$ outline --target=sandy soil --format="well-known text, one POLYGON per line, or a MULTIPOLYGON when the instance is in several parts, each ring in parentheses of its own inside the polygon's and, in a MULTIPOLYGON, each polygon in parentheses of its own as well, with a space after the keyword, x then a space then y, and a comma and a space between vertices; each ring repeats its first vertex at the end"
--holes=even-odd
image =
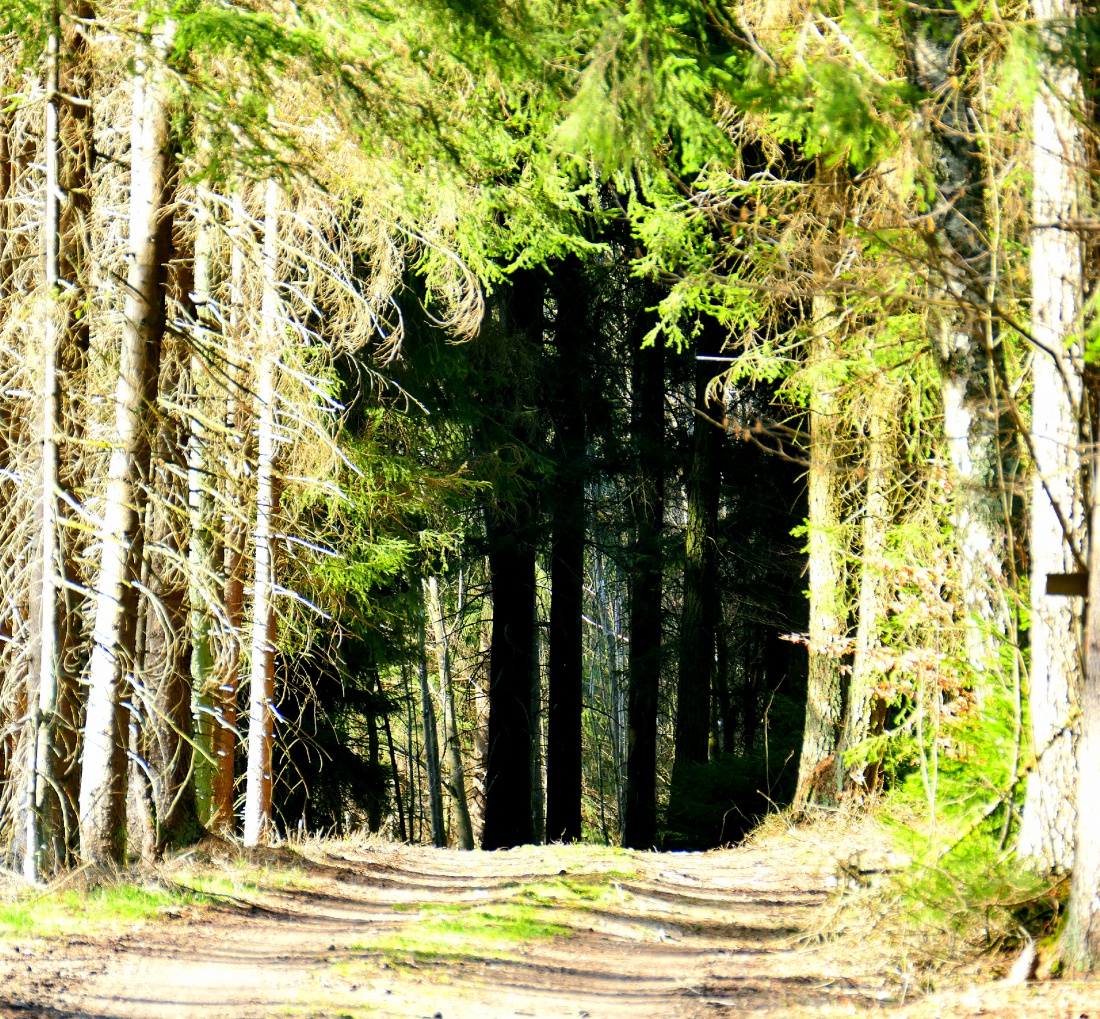
MULTIPOLYGON (((248 874, 247 887, 216 905, 184 906, 123 934, 0 942, 0 1016, 82 1019, 262 1019, 281 1016, 341 1019, 379 1016, 465 1019, 521 1016, 611 1019, 766 1016, 838 1016, 885 1012, 907 1019, 957 1019, 964 1016, 1100 1018, 1100 987, 1093 985, 985 985, 903 1003, 897 983, 871 971, 873 954, 799 937, 826 918, 832 860, 771 847, 694 854, 631 854, 579 847, 535 847, 488 855, 398 846, 313 845, 305 858, 287 851, 270 851, 248 874)), ((164 879, 186 881, 197 873, 223 874, 229 862, 184 862, 165 868, 164 879)))

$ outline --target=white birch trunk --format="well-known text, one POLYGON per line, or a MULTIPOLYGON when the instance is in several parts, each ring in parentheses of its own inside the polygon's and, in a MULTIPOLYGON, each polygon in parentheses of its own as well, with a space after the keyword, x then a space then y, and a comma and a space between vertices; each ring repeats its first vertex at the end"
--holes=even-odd
POLYGON ((136 607, 135 575, 141 560, 143 484, 149 480, 150 418, 155 399, 164 311, 162 268, 166 212, 165 194, 171 169, 165 63, 175 26, 167 18, 155 31, 150 48, 140 43, 135 57, 130 190, 130 253, 119 380, 115 395, 115 434, 105 498, 101 561, 96 590, 92 656, 88 676, 88 694, 79 799, 81 857, 90 864, 122 860, 124 852, 126 725, 120 702, 124 673, 133 666, 136 607))
MULTIPOLYGON (((1080 103, 1081 89, 1077 74, 1042 57, 1038 75, 1045 85, 1033 105, 1031 278, 1032 286, 1033 383, 1031 436, 1035 459, 1031 498, 1031 659, 1029 701, 1033 751, 1040 756, 1029 777, 1018 852, 1046 868, 1066 872, 1073 864, 1076 774, 1074 736, 1069 727, 1080 681, 1079 640, 1082 599, 1046 595, 1047 574, 1074 572, 1077 568, 1058 510, 1080 548, 1084 538, 1078 417, 1082 394, 1082 354, 1080 344, 1071 340, 1079 330, 1083 287, 1082 245, 1071 224, 1078 217, 1079 174, 1084 162, 1082 138, 1074 107, 1080 103)), ((1032 7, 1038 21, 1062 20, 1073 14, 1065 0, 1035 0, 1032 7)))
POLYGON ((54 725, 59 693, 58 587, 57 562, 59 557, 58 502, 60 407, 58 369, 63 316, 60 291, 60 217, 61 213, 58 90, 59 29, 56 23, 48 39, 44 151, 46 173, 43 233, 45 300, 43 331, 43 370, 40 581, 39 664, 37 703, 30 705, 35 721, 35 749, 28 793, 23 869, 26 880, 33 883, 39 877, 39 837, 49 829, 43 815, 51 790, 54 725))
POLYGON ((277 374, 282 345, 278 293, 278 219, 281 189, 275 181, 266 182, 261 351, 258 358, 255 409, 258 431, 256 520, 248 742, 244 836, 245 846, 256 846, 267 839, 272 821, 272 760, 274 677, 276 627, 275 604, 275 528, 279 495, 274 463, 276 454, 276 402, 277 374))

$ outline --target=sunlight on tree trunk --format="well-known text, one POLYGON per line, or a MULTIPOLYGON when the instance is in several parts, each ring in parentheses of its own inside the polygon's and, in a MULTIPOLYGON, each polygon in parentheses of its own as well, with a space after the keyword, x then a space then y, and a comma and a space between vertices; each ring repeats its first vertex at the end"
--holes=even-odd
POLYGON ((212 781, 210 814, 207 823, 213 831, 234 829, 235 765, 237 738, 237 702, 242 657, 241 652, 245 623, 245 573, 247 564, 248 508, 243 492, 245 469, 244 433, 248 418, 242 377, 244 373, 243 318, 242 286, 244 282, 245 256, 239 233, 245 229, 245 214, 240 193, 235 191, 231 202, 232 218, 230 269, 230 301, 227 342, 228 355, 225 406, 225 423, 229 438, 226 470, 222 480, 224 535, 223 563, 224 599, 228 629, 226 636, 226 668, 216 692, 215 710, 217 722, 213 732, 212 749, 217 762, 212 781))
POLYGON ((174 23, 165 19, 154 32, 151 48, 139 44, 135 59, 130 210, 130 249, 132 254, 127 281, 120 376, 116 392, 116 434, 110 462, 94 625, 94 645, 90 667, 79 801, 81 856, 87 863, 121 862, 124 854, 125 722, 120 700, 124 674, 133 667, 137 592, 134 584, 142 553, 143 485, 149 482, 151 416, 156 396, 164 318, 164 265, 172 233, 167 198, 172 159, 168 146, 168 114, 165 60, 173 39, 174 23))
POLYGON ((200 188, 194 254, 194 285, 195 333, 189 373, 191 410, 187 448, 188 508, 190 538, 188 551, 190 655, 190 668, 196 748, 195 761, 195 789, 200 815, 205 818, 218 813, 213 803, 218 764, 215 748, 219 699, 211 639, 212 605, 207 593, 222 586, 216 561, 211 523, 213 512, 209 480, 216 474, 210 456, 206 422, 211 419, 212 403, 207 394, 210 387, 202 360, 209 342, 206 332, 216 327, 210 307, 214 223, 212 209, 200 188))
POLYGON ((60 550, 57 488, 59 483, 59 444, 61 424, 58 361, 66 316, 60 286, 61 213, 58 74, 60 26, 58 9, 54 7, 47 54, 44 154, 45 158, 45 212, 43 230, 45 301, 42 344, 43 374, 41 488, 40 617, 38 627, 40 669, 36 704, 32 704, 35 735, 34 767, 30 771, 23 870, 26 881, 36 882, 41 864, 39 837, 51 835, 55 820, 46 816, 56 780, 53 762, 56 750, 54 737, 60 685, 59 640, 59 590, 60 550))
MULTIPOLYGON (((1018 852, 1046 868, 1064 872, 1072 866, 1075 816, 1073 791, 1077 784, 1073 734, 1070 723, 1080 681, 1078 635, 1083 604, 1076 598, 1046 595, 1046 575, 1073 572, 1079 568, 1069 542, 1077 541, 1079 553, 1086 533, 1082 506, 1079 420, 1083 390, 1081 344, 1070 341, 1081 328, 1083 281, 1082 245, 1078 234, 1064 225, 1078 219, 1084 150, 1077 118, 1082 89, 1075 70, 1055 66, 1044 56, 1040 73, 1044 86, 1033 103, 1031 268, 1032 272, 1032 405, 1031 442, 1035 460, 1031 496, 1031 599, 1029 708, 1033 751, 1039 758, 1028 778, 1018 852)), ((1037 19, 1062 21, 1070 12, 1064 0, 1040 0, 1033 6, 1037 19)))
POLYGON ((155 812, 157 852, 196 843, 203 833, 192 779, 196 753, 192 747, 192 689, 189 681, 192 655, 186 585, 173 566, 185 560, 172 527, 177 509, 184 501, 183 487, 186 477, 182 460, 172 464, 172 451, 184 448, 181 435, 167 436, 163 425, 157 449, 162 466, 155 471, 156 501, 146 533, 149 580, 144 585, 146 599, 144 639, 139 680, 145 692, 144 713, 148 723, 144 741, 145 757, 153 778, 152 799, 155 812))
POLYGON ((876 377, 869 398, 866 449, 866 486, 864 495, 857 631, 842 736, 836 752, 837 776, 836 790, 838 797, 849 788, 857 788, 864 793, 873 793, 877 782, 878 760, 867 761, 856 772, 845 763, 844 756, 872 734, 874 718, 881 702, 875 691, 876 676, 870 654, 878 644, 879 628, 885 617, 885 566, 882 561, 890 517, 888 491, 890 482, 889 463, 890 416, 895 406, 886 379, 876 377))
POLYGON ((827 370, 836 355, 835 345, 842 325, 835 297, 817 294, 813 300, 813 318, 808 367, 814 375, 809 406, 808 538, 809 638, 806 712, 795 802, 796 809, 819 797, 828 802, 833 799, 833 779, 821 782, 821 769, 834 758, 842 720, 840 657, 830 651, 846 629, 842 614, 843 570, 837 513, 837 472, 839 468, 837 445, 837 409, 827 370))
MULTIPOLYGON (((1076 818, 1075 849, 1067 915, 1058 949, 1070 973, 1088 973, 1100 968, 1100 812, 1094 806, 1095 793, 1100 786, 1100 564, 1096 542, 1091 556, 1085 655, 1085 674, 1079 698, 1081 707, 1081 727, 1077 747, 1076 801, 1079 807, 1076 818)), ((1100 533, 1100 467, 1094 464, 1092 471, 1092 534, 1100 533)))
POLYGON ((247 770, 244 822, 244 845, 255 846, 268 839, 272 822, 272 747, 274 727, 274 683, 276 644, 276 530, 279 507, 279 490, 274 463, 277 452, 277 381, 283 333, 277 288, 278 284, 280 186, 271 179, 266 184, 263 257, 264 280, 261 345, 256 372, 255 414, 258 435, 257 448, 255 550, 247 770))

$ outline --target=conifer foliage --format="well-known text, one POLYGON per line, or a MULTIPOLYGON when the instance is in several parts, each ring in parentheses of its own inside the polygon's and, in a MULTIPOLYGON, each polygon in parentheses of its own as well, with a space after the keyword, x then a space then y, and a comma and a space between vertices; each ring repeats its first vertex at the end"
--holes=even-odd
POLYGON ((956 903, 1008 860, 1038 889, 1071 874, 1062 957, 1075 970, 1100 965, 1100 829, 1082 801, 1100 782, 1100 569, 1090 569, 1095 500, 1095 25, 1070 5, 809 2, 397 3, 17 0, 0 9, 0 823, 9 860, 32 882, 76 864, 124 865, 218 834, 255 845, 349 826, 463 849, 589 838, 644 849, 732 844, 770 809, 901 808, 911 821, 914 868, 956 903))

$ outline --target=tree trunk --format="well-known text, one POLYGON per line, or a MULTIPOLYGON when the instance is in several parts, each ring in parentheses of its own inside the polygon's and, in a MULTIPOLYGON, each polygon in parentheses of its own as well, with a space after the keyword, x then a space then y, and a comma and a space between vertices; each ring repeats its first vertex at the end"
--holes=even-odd
POLYGON ((811 374, 811 394, 809 403, 808 544, 809 606, 809 638, 806 712, 795 802, 796 809, 817 798, 829 801, 834 797, 832 780, 821 781, 821 770, 836 752, 842 718, 841 659, 830 650, 845 629, 843 602, 843 570, 837 513, 837 481, 838 461, 835 395, 828 387, 828 367, 836 355, 835 344, 840 325, 835 298, 818 294, 813 301, 813 319, 808 368, 811 374))
POLYGON ((210 310, 213 235, 215 227, 211 208, 200 188, 198 204, 194 258, 195 343, 190 362, 190 400, 192 409, 187 448, 188 510, 190 537, 188 552, 189 591, 190 668, 196 750, 195 761, 195 792, 201 817, 208 818, 218 813, 213 802, 219 762, 215 746, 219 724, 217 709, 221 700, 215 675, 211 631, 212 617, 210 592, 223 585, 217 565, 212 531, 213 507, 209 486, 213 471, 205 421, 210 419, 213 408, 201 352, 208 342, 207 332, 216 327, 216 321, 210 310))
POLYGON ((736 748, 735 734, 737 725, 736 714, 732 693, 733 689, 733 658, 731 654, 731 630, 720 603, 716 628, 716 663, 714 696, 716 707, 716 721, 719 732, 718 747, 719 752, 729 754, 734 753, 736 748))
MULTIPOLYGON (((720 483, 718 456, 723 430, 713 422, 720 422, 724 415, 721 404, 707 398, 711 361, 696 361, 692 460, 687 485, 687 521, 682 612, 680 626, 675 752, 669 810, 670 818, 677 817, 689 777, 687 771, 693 765, 706 764, 709 758, 711 695, 716 656, 717 580, 716 530, 720 483)), ((719 352, 722 343, 716 323, 707 323, 697 353, 712 356, 719 352)))
POLYGON ((437 723, 429 683, 423 617, 421 613, 418 618, 419 677, 420 681, 422 724, 424 735, 424 754, 429 786, 429 803, 433 843, 436 847, 447 847, 447 838, 445 828, 441 773, 441 764, 438 744, 437 723))
POLYGON ((972 107, 957 86, 964 76, 956 65, 961 51, 954 45, 961 29, 957 9, 947 5, 922 8, 917 37, 912 42, 915 85, 942 98, 927 131, 928 151, 922 155, 933 168, 938 195, 932 233, 928 237, 932 299, 930 310, 932 341, 940 364, 945 437, 954 472, 956 549, 967 662, 976 677, 995 666, 996 637, 1007 630, 1003 595, 1003 523, 998 482, 1000 447, 1000 426, 995 387, 997 349, 986 304, 990 256, 983 234, 987 220, 983 197, 988 181, 971 122, 972 107))
MULTIPOLYGON (((372 776, 380 773, 378 726, 378 714, 374 701, 370 699, 367 706, 368 767, 372 776)), ((385 799, 384 794, 371 794, 367 806, 367 819, 368 829, 371 834, 377 833, 381 826, 385 799)), ((345 826, 343 833, 346 838, 350 833, 350 826, 345 826)))
MULTIPOLYGON (((224 480, 225 503, 223 564, 225 609, 230 631, 227 636, 228 665, 218 689, 214 709, 217 719, 212 741, 217 764, 212 778, 210 812, 206 822, 211 830, 234 829, 237 703, 241 662, 241 638, 245 627, 244 583, 247 560, 247 511, 242 492, 246 470, 244 451, 247 414, 241 377, 244 372, 242 294, 245 266, 244 249, 236 239, 231 247, 228 388, 225 411, 229 443, 228 465, 224 480)), ((239 192, 233 196, 233 233, 245 230, 245 213, 239 192)))
POLYGON ((665 447, 665 402, 664 351, 659 345, 643 349, 640 344, 651 323, 648 315, 642 315, 632 337, 633 353, 631 426, 636 454, 636 479, 631 505, 634 535, 629 577, 629 643, 627 726, 627 776, 622 845, 638 849, 652 849, 657 843, 657 729, 662 637, 662 538, 664 523, 665 447))
POLYGON ((66 316, 60 286, 61 213, 58 72, 60 38, 59 11, 55 5, 47 49, 44 157, 46 170, 43 232, 44 282, 47 295, 42 344, 43 374, 41 493, 41 544, 39 566, 39 666, 37 702, 31 704, 35 745, 31 781, 33 791, 28 797, 23 868, 26 881, 37 882, 40 866, 40 834, 48 839, 56 824, 58 812, 54 803, 56 778, 54 734, 60 687, 59 650, 59 576, 60 572, 58 502, 60 420, 59 355, 66 316))
POLYGON ((533 832, 530 806, 532 793, 530 712, 532 691, 535 594, 535 553, 533 547, 515 532, 520 528, 491 514, 488 522, 493 613, 493 624, 490 662, 488 759, 485 819, 482 843, 484 849, 506 848, 532 842, 533 832))
MULTIPOLYGON (((175 548, 166 506, 161 505, 153 513, 155 540, 149 550, 150 578, 146 585, 151 601, 146 610, 143 664, 140 678, 145 690, 145 754, 153 779, 152 799, 155 815, 157 852, 192 844, 205 834, 199 816, 193 779, 192 720, 192 690, 190 680, 189 615, 185 587, 174 579, 175 563, 182 557, 179 549, 175 548)), ((179 444, 164 442, 160 449, 166 461, 179 444)), ((178 469, 164 474, 160 481, 167 486, 180 473, 178 469)))
POLYGON ((871 393, 866 452, 866 484, 862 528, 862 557, 859 580, 857 632, 842 735, 836 756, 836 791, 838 796, 850 788, 867 793, 874 792, 877 776, 877 762, 869 762, 854 770, 845 763, 844 754, 859 746, 871 733, 877 700, 874 690, 874 673, 871 653, 878 643, 879 626, 884 616, 884 571, 882 561, 890 516, 888 498, 888 449, 891 403, 885 379, 875 379, 871 393))
MULTIPOLYGON (((1093 541, 1090 559, 1084 681, 1080 693, 1081 725, 1076 758, 1076 838, 1067 917, 1059 948, 1067 968, 1074 973, 1092 972, 1100 967, 1100 812, 1095 807, 1096 790, 1100 788, 1100 552, 1100 541, 1093 541)), ((1091 534, 1100 536, 1100 469, 1094 463, 1092 475, 1091 534)))
POLYGON ((479 651, 476 665, 472 672, 475 718, 471 791, 470 804, 475 840, 480 845, 484 831, 485 804, 487 799, 488 753, 489 684, 491 647, 492 606, 491 595, 485 595, 482 604, 482 616, 478 622, 479 651))
POLYGON ((398 819, 398 832, 400 840, 404 843, 409 842, 409 835, 405 820, 405 814, 400 781, 400 775, 390 721, 390 703, 383 691, 380 676, 376 670, 373 674, 374 686, 373 696, 376 700, 377 710, 381 715, 386 737, 394 790, 395 807, 398 819))
POLYGON ((272 179, 266 184, 261 350, 258 357, 255 410, 258 427, 256 517, 248 745, 244 823, 244 845, 254 847, 267 839, 272 822, 272 762, 276 619, 275 604, 276 586, 276 520, 279 509, 279 488, 275 471, 276 443, 276 397, 278 368, 282 347, 282 327, 279 319, 278 276, 278 219, 281 188, 272 179))
MULTIPOLYGON (((148 766, 145 757, 145 717, 140 707, 141 703, 136 690, 131 690, 128 718, 128 775, 126 801, 127 854, 131 860, 136 855, 143 863, 151 864, 155 861, 157 845, 152 789, 148 766)), ((149 605, 147 600, 142 600, 139 609, 138 633, 136 639, 138 662, 135 675, 145 672, 142 665, 145 619, 149 605)), ((147 569, 143 564, 143 572, 147 578, 147 569)))
POLYGON ((14 113, 6 107, 0 111, 0 305, 4 310, 5 317, 9 312, 7 302, 11 294, 12 259, 9 251, 10 239, 8 231, 11 218, 8 203, 12 190, 13 176, 13 154, 11 146, 11 135, 14 113))
MULTIPOLYGON (((147 760, 147 736, 152 727, 152 698, 144 682, 150 611, 153 607, 151 599, 144 597, 138 599, 134 643, 134 664, 130 680, 129 697, 128 755, 126 804, 127 854, 132 861, 138 846, 140 861, 149 865, 156 860, 157 838, 153 797, 153 775, 147 760)), ((140 590, 148 590, 151 577, 150 546, 145 542, 140 567, 140 590)), ((142 533, 149 536, 153 531, 153 502, 146 499, 142 533)))
POLYGON ((83 312, 89 299, 91 253, 88 248, 96 154, 92 103, 94 62, 88 56, 90 27, 96 12, 87 2, 75 0, 63 36, 63 50, 69 55, 60 67, 59 88, 65 99, 60 108, 59 133, 64 159, 61 165, 61 190, 67 197, 61 208, 60 274, 66 289, 64 326, 59 351, 61 402, 60 412, 61 430, 58 515, 61 580, 57 657, 58 677, 56 724, 54 734, 58 804, 61 810, 57 826, 67 838, 64 849, 75 854, 78 827, 75 821, 79 787, 80 751, 79 744, 83 694, 79 681, 86 673, 91 648, 84 635, 85 595, 82 589, 82 560, 90 551, 91 537, 81 525, 78 512, 68 504, 68 497, 77 505, 84 489, 86 465, 84 441, 87 437, 83 396, 73 381, 87 368, 91 339, 91 316, 83 312))
POLYGON ((583 585, 584 581, 586 443, 585 412, 587 394, 577 386, 589 374, 584 361, 588 327, 586 315, 588 294, 580 267, 572 259, 563 264, 556 279, 557 320, 555 330, 556 358, 552 407, 556 449, 555 495, 552 502, 551 597, 549 631, 546 785, 546 841, 576 841, 581 838, 582 768, 583 585))
POLYGON ((121 862, 124 854, 126 721, 119 701, 124 672, 133 666, 137 592, 133 583, 142 556, 143 485, 149 483, 150 421, 155 403, 165 311, 165 259, 172 239, 168 197, 172 167, 164 62, 174 33, 174 23, 166 18, 154 33, 151 49, 140 44, 136 54, 131 161, 130 230, 131 258, 127 278, 120 375, 115 397, 116 433, 110 464, 104 511, 101 562, 97 586, 92 658, 90 666, 79 802, 81 855, 86 863, 121 862))
POLYGON ((538 616, 537 575, 536 577, 535 613, 532 623, 532 666, 530 711, 531 747, 530 769, 532 778, 531 791, 532 843, 537 844, 545 843, 545 794, 543 762, 543 731, 542 642, 538 616))
POLYGON ((416 743, 416 731, 414 700, 407 666, 402 665, 402 679, 404 691, 406 747, 407 786, 409 794, 408 809, 409 839, 415 844, 420 844, 422 830, 420 805, 421 795, 417 782, 418 774, 416 763, 420 760, 416 743))
POLYGON ((472 851, 475 847, 466 791, 456 708, 454 703, 449 641, 444 622, 437 578, 433 576, 427 580, 427 607, 436 650, 446 731, 446 748, 449 766, 447 786, 456 815, 459 848, 472 851))
MULTIPOLYGON (((1080 342, 1068 343, 1081 329, 1083 266, 1081 239, 1068 225, 1078 218, 1084 152, 1077 114, 1082 92, 1076 72, 1040 55, 1041 90, 1033 105, 1031 274, 1032 278, 1032 411, 1031 438, 1035 461, 1031 498, 1031 650, 1029 703, 1033 751, 1039 756, 1033 771, 1029 773, 1018 852, 1043 867, 1064 872, 1073 866, 1076 768, 1073 733, 1068 725, 1080 681, 1078 634, 1083 605, 1080 599, 1046 595, 1046 575, 1078 570, 1069 539, 1081 546, 1084 539, 1078 418, 1082 397, 1082 352, 1080 342), (1072 532, 1065 535, 1059 513, 1072 532)), ((1073 10, 1064 0, 1036 0, 1032 7, 1037 20, 1062 22, 1073 10)), ((1082 958, 1078 945, 1073 956, 1082 958)))

